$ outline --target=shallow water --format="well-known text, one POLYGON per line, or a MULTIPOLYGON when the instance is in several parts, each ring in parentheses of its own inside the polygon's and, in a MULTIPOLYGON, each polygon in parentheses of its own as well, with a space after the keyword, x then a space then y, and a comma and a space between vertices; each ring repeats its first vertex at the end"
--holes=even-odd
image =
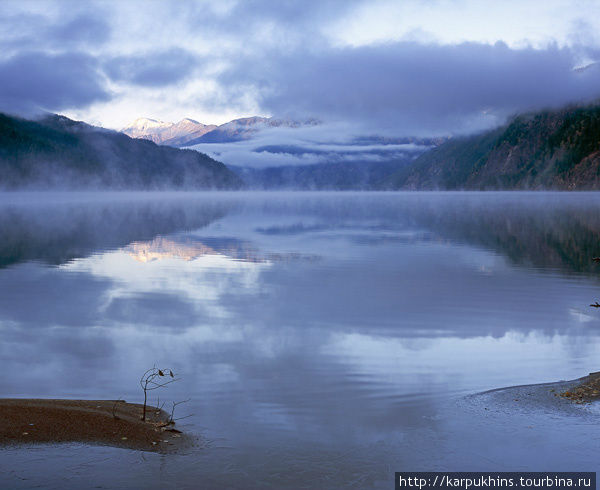
POLYGON ((3 367, 0 388, 3 397, 141 398, 139 375, 154 364, 172 368, 182 380, 152 395, 151 401, 191 400, 177 407, 178 424, 199 438, 196 448, 173 456, 77 445, 0 449, 0 480, 6 488, 144 487, 149 488, 393 488, 393 471, 435 470, 596 471, 599 446, 594 408, 516 403, 510 396, 491 399, 469 395, 498 387, 576 378, 599 369, 600 311, 587 305, 600 298, 600 267, 590 259, 600 255, 600 195, 592 193, 201 193, 157 194, 6 194, 0 197, 0 358, 3 367))

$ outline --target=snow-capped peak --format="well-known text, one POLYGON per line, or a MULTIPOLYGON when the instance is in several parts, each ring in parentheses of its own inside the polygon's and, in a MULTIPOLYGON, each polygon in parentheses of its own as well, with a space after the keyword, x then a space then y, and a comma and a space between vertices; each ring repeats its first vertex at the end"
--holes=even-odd
POLYGON ((126 129, 143 131, 151 129, 167 128, 174 124, 170 122, 165 122, 158 120, 147 118, 142 117, 135 120, 135 121, 125 128, 126 129))

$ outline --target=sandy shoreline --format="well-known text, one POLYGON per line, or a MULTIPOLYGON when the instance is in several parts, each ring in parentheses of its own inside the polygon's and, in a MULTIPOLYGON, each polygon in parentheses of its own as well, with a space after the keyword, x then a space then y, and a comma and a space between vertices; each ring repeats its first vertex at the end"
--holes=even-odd
POLYGON ((595 372, 577 379, 522 385, 510 386, 488 390, 483 392, 468 395, 463 399, 486 411, 518 414, 543 412, 549 415, 563 415, 576 416, 583 422, 591 413, 585 406, 600 405, 594 402, 600 399, 600 373, 595 372))
MULTIPOLYGON (((174 424, 167 424, 169 414, 153 407, 147 408, 147 421, 141 421, 142 405, 112 400, 19 399, 0 399, 0 446, 46 443, 57 443, 78 442, 99 445, 106 445, 130 449, 166 453, 192 445, 191 437, 174 428, 174 424)), ((576 380, 518 386, 496 389, 468 397, 492 396, 503 398, 509 397, 513 402, 544 401, 567 399, 580 404, 600 399, 600 371, 576 380)))
POLYGON ((168 414, 151 407, 147 411, 147 422, 141 421, 142 405, 112 400, 69 400, 47 399, 0 399, 0 445, 77 442, 106 445, 131 449, 158 452, 172 452, 190 444, 192 439, 178 431, 171 425, 167 425, 168 414))

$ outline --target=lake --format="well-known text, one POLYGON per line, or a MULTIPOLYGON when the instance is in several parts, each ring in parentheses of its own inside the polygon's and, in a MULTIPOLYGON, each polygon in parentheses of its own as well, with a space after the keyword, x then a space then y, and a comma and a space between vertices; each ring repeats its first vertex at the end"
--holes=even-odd
POLYGON ((68 193, 44 194, 8 193, 0 196, 0 349, 2 397, 121 399, 141 403, 140 375, 154 365, 173 369, 181 380, 151 395, 151 403, 190 400, 177 407, 178 426, 198 438, 197 446, 180 454, 165 455, 75 444, 0 449, 0 481, 2 488, 78 488, 85 486, 112 488, 393 488, 394 471, 596 471, 599 465, 598 410, 593 406, 557 405, 487 397, 478 393, 497 388, 577 378, 600 369, 600 310, 588 306, 600 298, 600 266, 591 259, 600 255, 600 194, 592 193, 293 193, 68 193))

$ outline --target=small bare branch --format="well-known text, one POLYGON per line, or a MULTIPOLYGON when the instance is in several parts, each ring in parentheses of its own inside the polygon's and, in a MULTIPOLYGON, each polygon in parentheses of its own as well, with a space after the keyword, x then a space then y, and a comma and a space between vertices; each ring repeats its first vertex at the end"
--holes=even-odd
POLYGON ((112 415, 115 420, 118 420, 119 418, 116 414, 117 405, 121 400, 120 396, 114 403, 112 409, 112 415))
POLYGON ((175 419, 174 420, 174 415, 175 409, 178 405, 189 402, 191 400, 189 399, 185 400, 184 400, 177 402, 172 402, 172 409, 169 420, 167 421, 170 423, 174 423, 175 419))
POLYGON ((156 408, 157 412, 156 411, 157 415, 163 408, 165 404, 164 400, 162 404, 160 402, 160 397, 158 397, 157 400, 156 408))
POLYGON ((182 417, 175 418, 173 419, 173 423, 178 420, 181 420, 189 418, 194 416, 195 414, 194 415, 193 413, 182 417))

